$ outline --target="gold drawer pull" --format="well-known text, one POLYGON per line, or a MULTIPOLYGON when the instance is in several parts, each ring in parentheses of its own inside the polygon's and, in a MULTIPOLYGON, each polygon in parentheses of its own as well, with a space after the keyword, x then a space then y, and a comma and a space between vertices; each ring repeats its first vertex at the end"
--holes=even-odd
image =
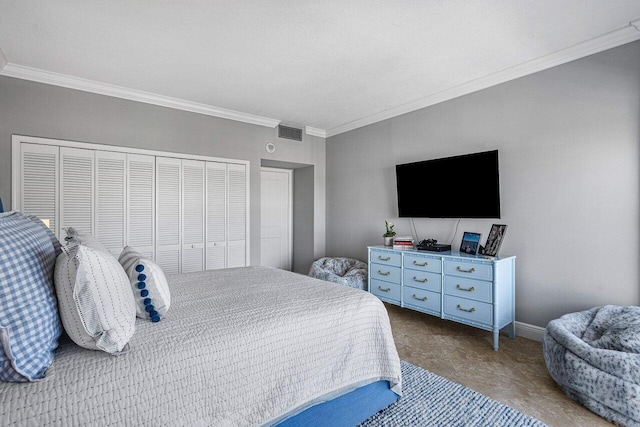
POLYGON ((425 278, 421 280, 419 279, 415 276, 414 275, 413 280, 416 282, 425 283, 429 280, 426 278, 425 278))
POLYGON ((459 290, 470 292, 471 292, 475 291, 475 287, 465 288, 463 288, 459 285, 461 284, 457 284, 456 288, 459 290))
POLYGON ((475 272, 475 268, 472 268, 468 270, 461 269, 461 267, 459 266, 457 266, 457 271, 467 273, 471 273, 475 272))
POLYGON ((467 309, 462 308, 462 307, 459 303, 457 306, 457 309, 463 311, 471 313, 475 312, 476 310, 475 308, 467 309))
POLYGON ((381 270, 378 270, 378 274, 386 276, 390 275, 390 271, 386 272, 382 272, 381 270))
POLYGON ((378 286, 378 289, 383 292, 390 292, 391 288, 388 288, 384 289, 380 286, 378 286))
POLYGON ((428 300, 428 297, 418 298, 420 297, 418 297, 414 294, 413 293, 413 298, 420 301, 424 301, 423 302, 428 300))
POLYGON ((382 258, 379 254, 378 258, 379 260, 384 261, 390 261, 391 257, 390 256, 385 258, 382 258))
POLYGON ((419 264, 415 259, 413 262, 413 264, 416 266, 424 267, 428 266, 428 262, 425 261, 423 264, 419 264))

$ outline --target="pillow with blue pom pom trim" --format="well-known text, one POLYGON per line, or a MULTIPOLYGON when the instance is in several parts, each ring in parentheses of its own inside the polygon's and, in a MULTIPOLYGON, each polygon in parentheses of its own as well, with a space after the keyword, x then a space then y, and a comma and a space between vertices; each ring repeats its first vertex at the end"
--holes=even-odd
POLYGON ((122 266, 129 277, 133 291, 136 304, 136 311, 137 317, 155 322, 160 321, 166 314, 170 306, 170 293, 168 283, 162 269, 153 261, 145 257, 134 249, 127 245, 122 251, 119 257, 119 261, 122 266))

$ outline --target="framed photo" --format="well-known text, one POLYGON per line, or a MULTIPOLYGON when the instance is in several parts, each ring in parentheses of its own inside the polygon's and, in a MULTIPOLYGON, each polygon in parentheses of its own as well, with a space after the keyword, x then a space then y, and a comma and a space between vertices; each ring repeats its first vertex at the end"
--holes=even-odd
POLYGON ((507 225, 501 224, 493 224, 490 232, 487 238, 487 241, 484 248, 483 255, 485 255, 493 257, 497 257, 506 231, 507 225))
POLYGON ((460 252, 466 253, 467 254, 476 255, 478 251, 481 234, 477 233, 468 232, 464 232, 460 248, 460 252))

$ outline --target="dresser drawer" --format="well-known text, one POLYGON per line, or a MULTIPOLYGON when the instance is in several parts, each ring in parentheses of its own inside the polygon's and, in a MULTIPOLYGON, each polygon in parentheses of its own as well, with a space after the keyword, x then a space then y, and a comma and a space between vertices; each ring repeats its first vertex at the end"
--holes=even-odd
POLYGON ((401 267, 401 253, 390 252, 381 250, 370 249, 369 262, 374 263, 401 267))
POLYGON ((491 264, 483 264, 471 262, 449 260, 445 260, 444 264, 445 274, 448 275, 452 275, 490 281, 493 279, 493 269, 491 264))
POLYGON ((441 294, 415 288, 403 287, 403 305, 409 307, 427 311, 431 313, 439 315, 441 311, 441 294))
POLYGON ((461 298, 449 295, 444 295, 444 312, 445 318, 448 316, 465 319, 472 322, 488 326, 492 326, 493 322, 492 315, 492 304, 470 300, 465 298, 461 298))
POLYGON ((452 295, 474 300, 490 303, 492 302, 492 282, 481 281, 454 276, 444 276, 444 290, 445 294, 452 295))
POLYGON ((438 273, 427 272, 405 269, 403 275, 403 285, 416 288, 427 290, 434 292, 441 292, 441 284, 442 276, 438 273))
POLYGON ((392 266, 371 263, 369 267, 370 273, 371 278, 381 280, 388 282, 400 284, 401 274, 401 268, 392 266))
POLYGON ((442 263, 440 258, 435 258, 427 256, 405 254, 403 261, 403 265, 405 269, 409 269, 432 272, 435 273, 441 273, 442 269, 442 263))
POLYGON ((379 297, 380 299, 385 300, 399 304, 401 296, 401 286, 398 284, 390 283, 371 279, 370 288, 371 293, 379 297))

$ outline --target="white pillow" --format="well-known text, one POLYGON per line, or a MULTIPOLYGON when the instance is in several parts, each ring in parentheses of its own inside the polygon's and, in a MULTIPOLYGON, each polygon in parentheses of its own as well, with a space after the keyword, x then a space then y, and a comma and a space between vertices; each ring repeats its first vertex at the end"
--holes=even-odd
POLYGON ((112 354, 122 351, 135 332, 136 313, 134 300, 128 278, 122 267, 112 255, 94 249, 79 243, 77 239, 71 239, 56 260, 54 279, 60 315, 65 331, 75 343, 85 348, 104 351, 112 354))
POLYGON ((62 229, 67 233, 66 241, 70 241, 75 238, 80 244, 93 249, 105 252, 109 254, 115 258, 115 256, 101 243, 94 237, 92 235, 80 232, 73 227, 66 227, 62 229))
POLYGON ((158 322, 168 312, 170 305, 170 293, 168 284, 165 276, 161 268, 155 263, 130 247, 126 246, 121 253, 118 260, 129 277, 135 300, 137 317, 155 322, 158 322))

